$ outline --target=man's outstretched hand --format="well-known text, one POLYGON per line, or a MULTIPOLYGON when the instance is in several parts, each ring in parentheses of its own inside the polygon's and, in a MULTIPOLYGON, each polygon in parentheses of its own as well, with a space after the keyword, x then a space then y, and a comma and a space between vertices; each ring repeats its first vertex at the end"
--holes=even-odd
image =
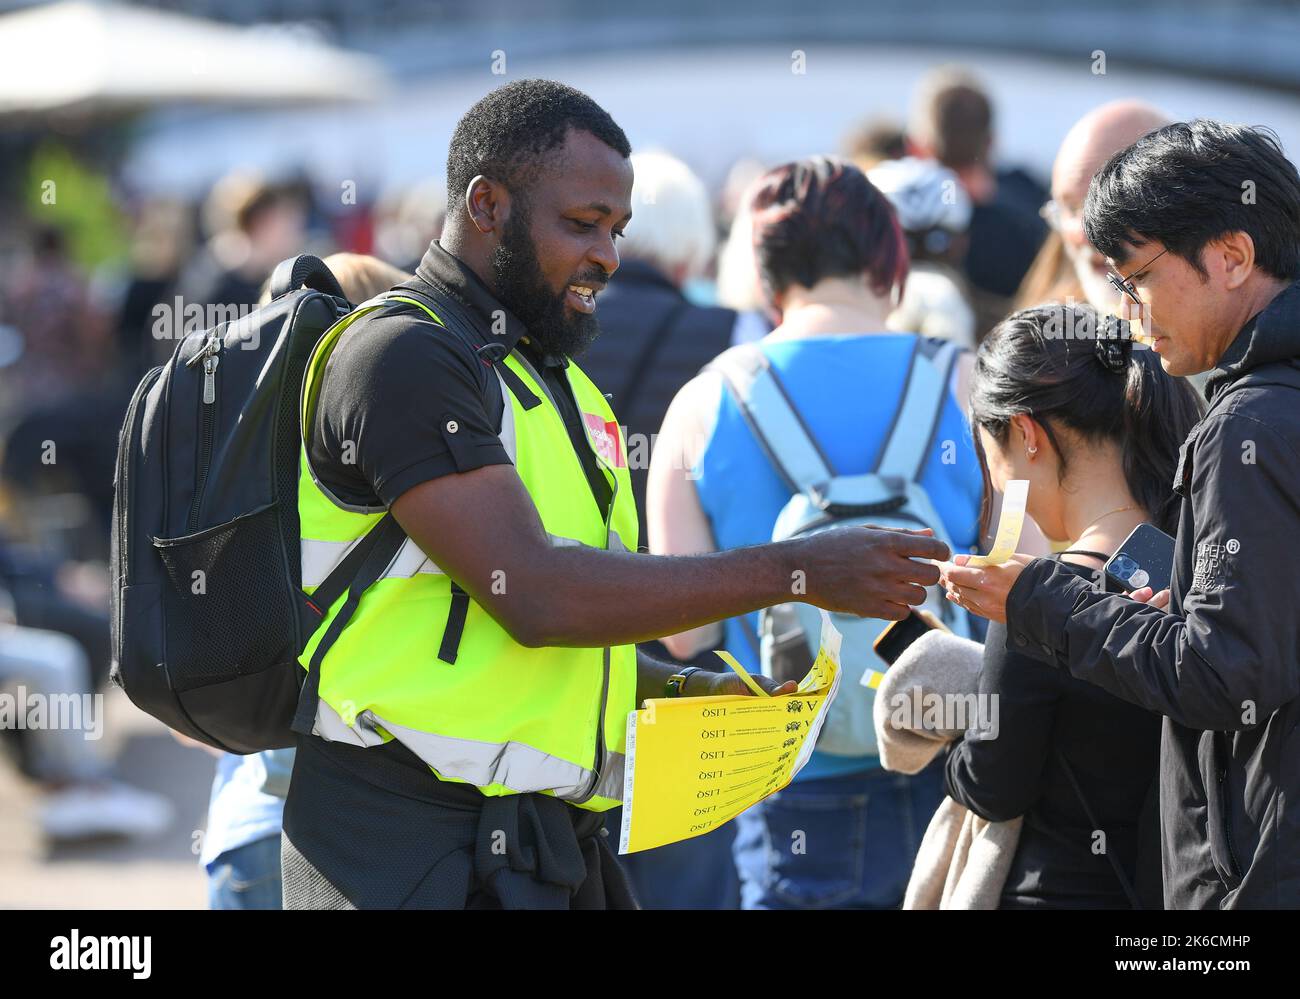
POLYGON ((939 568, 924 560, 945 561, 950 557, 948 545, 934 538, 932 530, 895 530, 871 526, 828 529, 800 540, 803 549, 795 562, 799 567, 792 582, 792 600, 809 603, 827 610, 871 618, 902 620, 910 611, 910 607, 923 603, 926 597, 924 587, 939 583, 939 568))

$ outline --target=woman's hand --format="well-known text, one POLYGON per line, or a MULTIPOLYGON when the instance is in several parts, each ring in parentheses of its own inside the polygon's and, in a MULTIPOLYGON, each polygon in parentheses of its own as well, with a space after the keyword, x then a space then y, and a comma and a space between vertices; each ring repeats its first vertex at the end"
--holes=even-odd
MULTIPOLYGON (((701 670, 688 675, 681 693, 685 696, 753 695, 752 691, 737 674, 730 670, 716 673, 701 670)), ((796 693, 797 685, 793 680, 780 684, 772 678, 756 673, 751 673, 751 678, 767 693, 774 696, 796 693)))
POLYGON ((1146 603, 1163 610, 1167 610, 1170 599, 1170 591, 1166 588, 1155 594, 1150 586, 1146 586, 1127 594, 1130 598, 1142 603, 1146 603))
POLYGON ((939 564, 941 581, 947 592, 947 599, 982 617, 1005 624, 1007 596, 1025 566, 1034 560, 1035 556, 1014 553, 1010 561, 1000 565, 967 567, 968 555, 957 555, 953 561, 939 564))

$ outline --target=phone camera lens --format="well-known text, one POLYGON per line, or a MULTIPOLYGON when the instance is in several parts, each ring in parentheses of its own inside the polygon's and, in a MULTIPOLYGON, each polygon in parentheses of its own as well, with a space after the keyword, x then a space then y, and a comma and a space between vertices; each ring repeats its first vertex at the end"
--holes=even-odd
POLYGON ((1113 560, 1111 571, 1112 575, 1121 580, 1130 581, 1134 573, 1140 571, 1138 563, 1134 560, 1125 554, 1121 553, 1113 560))

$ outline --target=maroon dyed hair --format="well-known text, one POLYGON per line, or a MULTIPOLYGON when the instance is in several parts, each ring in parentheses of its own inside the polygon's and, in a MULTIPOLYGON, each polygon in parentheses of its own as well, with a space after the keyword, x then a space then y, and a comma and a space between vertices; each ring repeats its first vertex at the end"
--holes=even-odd
POLYGON ((897 286, 900 294, 909 269, 909 254, 892 205, 858 168, 842 159, 819 156, 775 167, 758 179, 750 202, 755 252, 760 279, 768 302, 794 284, 810 288, 826 277, 867 275, 871 289, 885 297, 897 286))

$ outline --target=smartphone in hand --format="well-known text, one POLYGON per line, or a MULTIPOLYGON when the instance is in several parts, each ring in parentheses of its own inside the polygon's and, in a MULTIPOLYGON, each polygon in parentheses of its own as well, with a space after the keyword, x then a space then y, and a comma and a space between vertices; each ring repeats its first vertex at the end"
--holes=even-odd
POLYGON ((1171 583, 1175 540, 1151 524, 1142 524, 1134 529, 1104 566, 1107 581, 1125 593, 1150 586, 1155 593, 1168 588, 1171 583))
POLYGON ((891 667, 913 642, 931 630, 951 631, 934 614, 923 608, 913 608, 906 618, 892 622, 882 631, 873 644, 874 651, 891 667))

